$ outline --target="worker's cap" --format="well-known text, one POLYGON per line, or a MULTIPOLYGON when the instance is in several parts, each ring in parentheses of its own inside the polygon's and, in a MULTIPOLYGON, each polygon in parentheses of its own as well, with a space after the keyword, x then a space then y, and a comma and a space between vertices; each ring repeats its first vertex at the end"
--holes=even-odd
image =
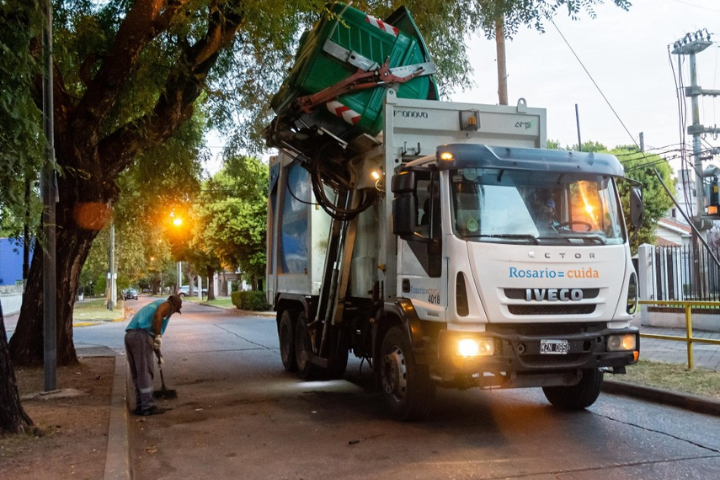
POLYGON ((173 307, 174 312, 181 314, 182 300, 180 296, 176 295, 171 295, 168 297, 168 301, 173 307))

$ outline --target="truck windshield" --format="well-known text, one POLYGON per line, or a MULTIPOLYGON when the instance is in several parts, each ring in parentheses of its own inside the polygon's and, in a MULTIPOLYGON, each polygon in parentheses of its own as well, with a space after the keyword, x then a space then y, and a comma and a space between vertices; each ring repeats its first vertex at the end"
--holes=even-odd
POLYGON ((470 241, 504 243, 559 244, 591 245, 604 244, 620 244, 624 242, 624 231, 614 182, 611 177, 589 174, 575 174, 520 170, 472 168, 450 171, 450 183, 453 213, 453 229, 457 236, 470 241))

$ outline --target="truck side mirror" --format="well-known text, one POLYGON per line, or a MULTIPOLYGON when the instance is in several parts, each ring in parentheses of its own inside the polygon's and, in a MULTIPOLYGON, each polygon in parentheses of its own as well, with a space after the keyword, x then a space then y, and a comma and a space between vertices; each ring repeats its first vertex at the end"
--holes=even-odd
POLYGON ((392 181, 392 190, 395 195, 392 205, 393 221, 393 233, 403 238, 414 235, 415 226, 417 225, 417 200, 415 194, 415 172, 411 171, 404 171, 393 176, 392 181))
POLYGON ((409 193, 414 193, 416 186, 416 178, 415 171, 410 170, 400 172, 393 176, 392 181, 392 192, 396 194, 409 193))
POLYGON ((642 189, 639 187, 634 186, 630 188, 630 217, 633 228, 638 229, 642 226, 644 217, 644 207, 642 189))

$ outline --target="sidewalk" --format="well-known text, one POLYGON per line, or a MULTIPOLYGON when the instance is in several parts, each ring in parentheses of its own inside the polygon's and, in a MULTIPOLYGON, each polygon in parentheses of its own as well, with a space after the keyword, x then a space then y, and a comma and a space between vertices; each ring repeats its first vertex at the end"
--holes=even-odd
MULTIPOLYGON (((640 345, 640 359, 645 360, 687 365, 687 342, 641 338, 640 345)), ((720 371, 720 346, 698 343, 693 343, 693 350, 694 363, 696 368, 703 368, 720 371)), ((643 326, 640 329, 641 333, 685 337, 686 329, 662 328, 643 326)), ((693 329, 693 338, 702 338, 720 340, 720 333, 715 332, 700 331, 693 329)))

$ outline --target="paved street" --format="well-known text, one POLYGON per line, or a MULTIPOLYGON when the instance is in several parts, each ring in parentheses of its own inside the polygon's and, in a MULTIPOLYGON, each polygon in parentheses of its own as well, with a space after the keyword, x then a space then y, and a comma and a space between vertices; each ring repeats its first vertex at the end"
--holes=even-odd
MULTIPOLYGON (((381 397, 357 361, 351 362, 343 380, 307 383, 283 371, 279 357, 274 319, 185 303, 182 316, 173 317, 164 340, 166 386, 178 390, 178 399, 163 403, 173 409, 164 415, 146 418, 128 417, 132 469, 135 479, 210 478, 279 479, 371 479, 384 477, 432 479, 528 478, 532 479, 713 478, 720 467, 720 419, 604 393, 587 412, 561 413, 550 407, 539 389, 482 392, 477 390, 440 390, 433 417, 422 423, 400 423, 387 419, 381 397)), ((121 350, 123 324, 110 324, 75 330, 78 348, 106 345, 121 350)))

